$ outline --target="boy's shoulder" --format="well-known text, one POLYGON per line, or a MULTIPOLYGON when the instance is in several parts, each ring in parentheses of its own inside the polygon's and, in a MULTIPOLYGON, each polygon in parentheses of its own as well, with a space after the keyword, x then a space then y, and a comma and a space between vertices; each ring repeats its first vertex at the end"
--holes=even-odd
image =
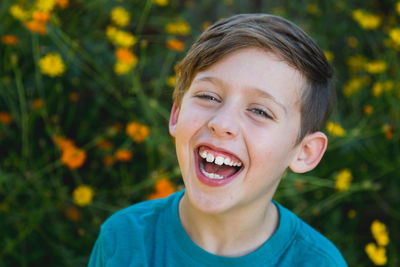
POLYGON ((148 227, 152 224, 156 222, 161 213, 171 207, 172 203, 182 192, 178 192, 173 194, 166 198, 157 199, 153 200, 149 200, 137 203, 116 212, 107 219, 102 225, 102 231, 106 231, 110 230, 113 231, 116 227, 120 229, 126 227, 133 229, 131 225, 135 225, 139 229, 144 227, 148 227))
POLYGON ((337 248, 331 241, 309 225, 292 212, 281 205, 275 202, 279 210, 281 218, 280 226, 282 231, 287 231, 289 242, 287 242, 285 257, 292 262, 295 261, 297 265, 306 266, 311 266, 311 262, 319 266, 347 266, 347 265, 343 257, 337 248))

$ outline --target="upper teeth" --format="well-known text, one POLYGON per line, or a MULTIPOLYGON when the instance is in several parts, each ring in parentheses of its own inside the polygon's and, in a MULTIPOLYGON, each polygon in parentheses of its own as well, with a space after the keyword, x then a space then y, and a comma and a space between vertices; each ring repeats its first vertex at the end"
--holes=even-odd
POLYGON ((219 155, 215 157, 214 156, 212 153, 207 153, 207 151, 204 151, 198 154, 203 158, 206 159, 207 162, 213 162, 218 165, 222 165, 223 164, 231 166, 236 166, 240 167, 242 165, 241 162, 233 162, 229 157, 225 157, 225 159, 223 156, 219 155))

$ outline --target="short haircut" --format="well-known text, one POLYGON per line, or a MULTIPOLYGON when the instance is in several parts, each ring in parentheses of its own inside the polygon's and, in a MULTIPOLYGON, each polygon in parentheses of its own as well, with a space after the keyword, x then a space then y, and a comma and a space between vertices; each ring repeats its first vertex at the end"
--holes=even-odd
POLYGON ((287 20, 277 16, 265 14, 240 14, 219 21, 212 25, 204 32, 200 36, 192 46, 185 57, 176 67, 178 77, 173 96, 175 103, 180 106, 183 97, 197 73, 203 71, 233 52, 246 48, 260 48, 267 52, 271 52, 283 60, 289 65, 300 72, 305 79, 305 88, 302 88, 300 108, 301 124, 300 130, 297 140, 297 144, 308 134, 321 130, 330 113, 335 97, 333 77, 333 70, 329 64, 323 52, 313 40, 299 27, 287 20))

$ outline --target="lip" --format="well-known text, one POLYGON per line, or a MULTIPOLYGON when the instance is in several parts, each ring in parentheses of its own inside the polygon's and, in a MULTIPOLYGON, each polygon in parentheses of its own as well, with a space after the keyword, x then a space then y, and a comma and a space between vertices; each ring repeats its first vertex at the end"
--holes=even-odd
POLYGON ((244 167, 243 161, 240 160, 240 158, 228 151, 220 148, 218 148, 210 144, 201 144, 199 145, 198 145, 194 152, 195 167, 197 176, 200 181, 205 184, 209 186, 221 186, 225 185, 229 183, 233 180, 243 171, 244 167), (219 179, 213 179, 209 178, 202 173, 199 166, 198 161, 199 163, 199 156, 198 151, 200 146, 204 146, 208 147, 213 150, 224 153, 227 155, 232 155, 234 156, 242 162, 242 166, 240 170, 238 171, 233 175, 227 178, 219 179))

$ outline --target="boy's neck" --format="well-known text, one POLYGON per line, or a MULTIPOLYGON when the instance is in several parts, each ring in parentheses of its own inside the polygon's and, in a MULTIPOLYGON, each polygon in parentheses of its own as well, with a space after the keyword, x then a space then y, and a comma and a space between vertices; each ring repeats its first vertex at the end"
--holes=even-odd
POLYGON ((179 213, 180 219, 185 230, 194 243, 203 249, 213 254, 222 256, 237 257, 245 255, 257 249, 271 237, 276 230, 279 224, 279 213, 275 204, 269 201, 267 206, 264 205, 262 209, 250 210, 237 210, 216 215, 204 213, 195 208, 190 202, 186 194, 182 198, 179 204, 179 213))

